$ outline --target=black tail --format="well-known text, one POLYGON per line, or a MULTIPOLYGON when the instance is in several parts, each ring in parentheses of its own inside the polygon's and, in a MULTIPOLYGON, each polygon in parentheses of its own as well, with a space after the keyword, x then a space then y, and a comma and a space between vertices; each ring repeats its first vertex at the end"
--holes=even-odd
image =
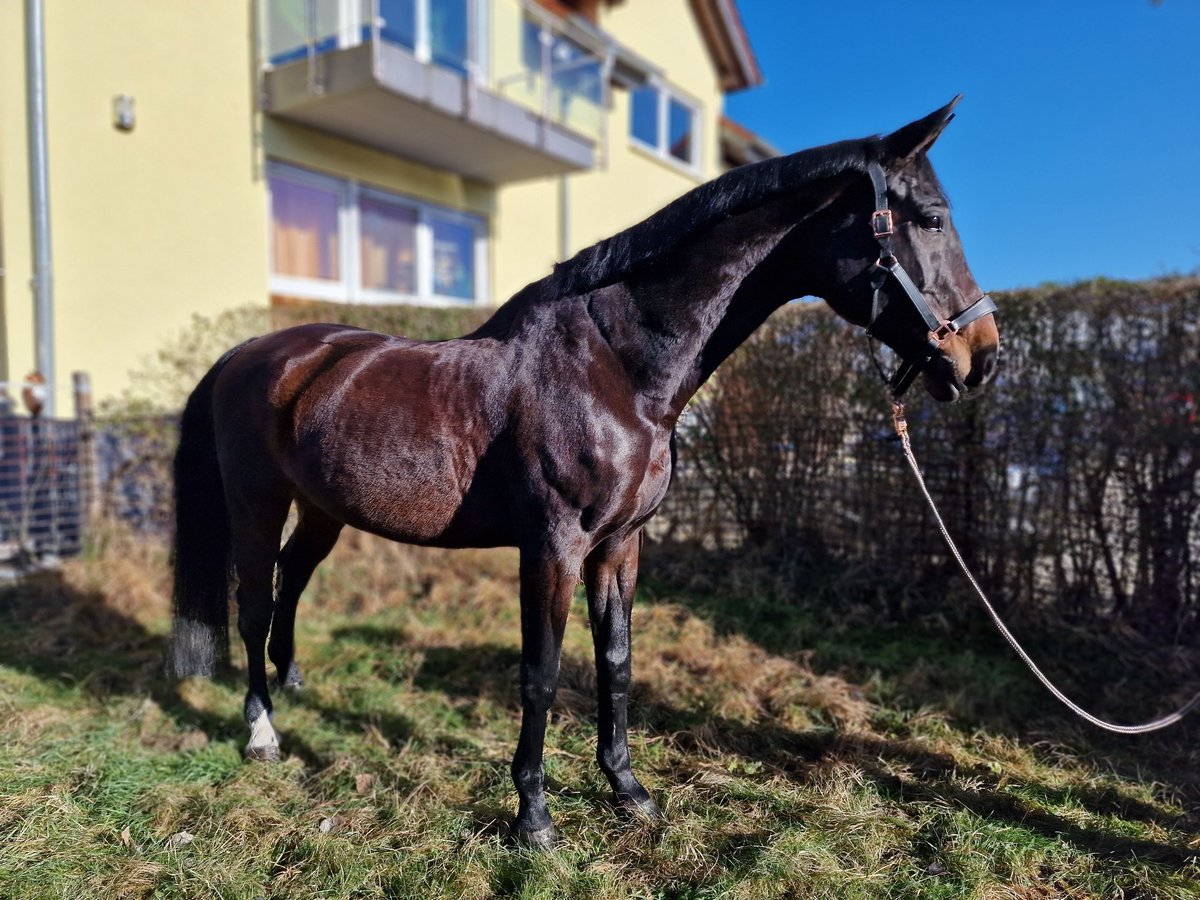
POLYGON ((173 553, 174 571, 174 616, 169 665, 177 676, 211 676, 228 660, 228 617, 229 589, 233 573, 229 517, 217 452, 213 415, 213 387, 222 367, 241 346, 226 353, 207 373, 190 396, 182 414, 178 447, 174 460, 175 529, 173 553))

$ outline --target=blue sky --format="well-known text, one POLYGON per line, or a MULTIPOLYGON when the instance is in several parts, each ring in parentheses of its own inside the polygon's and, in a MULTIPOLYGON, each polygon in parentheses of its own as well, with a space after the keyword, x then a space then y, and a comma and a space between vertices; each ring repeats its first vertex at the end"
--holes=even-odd
POLYGON ((739 7, 766 79, 765 86, 728 97, 726 113, 786 151, 894 129, 935 109, 960 92, 966 96, 931 156, 949 194, 970 265, 982 287, 993 290, 1094 277, 1137 278, 1200 270, 1200 0, 1055 0, 823 0, 739 0, 739 7))

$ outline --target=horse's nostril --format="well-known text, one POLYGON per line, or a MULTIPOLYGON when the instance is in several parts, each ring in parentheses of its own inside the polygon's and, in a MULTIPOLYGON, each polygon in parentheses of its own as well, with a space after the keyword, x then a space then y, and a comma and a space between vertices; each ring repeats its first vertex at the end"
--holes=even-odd
POLYGON ((983 364, 983 375, 985 380, 990 379, 996 370, 999 356, 998 349, 993 347, 987 351, 983 364))
POLYGON ((990 380, 994 374, 996 370, 998 362, 998 348, 992 347, 982 351, 979 355, 978 363, 979 379, 980 383, 984 383, 990 380))
POLYGON ((989 381, 996 371, 998 360, 998 347, 992 347, 977 351, 973 354, 970 371, 964 382, 968 388, 975 388, 989 381))

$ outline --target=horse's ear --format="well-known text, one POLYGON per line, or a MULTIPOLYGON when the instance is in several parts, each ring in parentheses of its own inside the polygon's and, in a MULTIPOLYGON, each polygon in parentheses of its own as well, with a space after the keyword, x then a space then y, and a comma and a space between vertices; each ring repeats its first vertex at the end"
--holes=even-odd
POLYGON ((909 159, 930 148, 954 116, 953 110, 963 97, 960 93, 948 104, 923 118, 901 128, 882 139, 888 156, 898 160, 909 159))

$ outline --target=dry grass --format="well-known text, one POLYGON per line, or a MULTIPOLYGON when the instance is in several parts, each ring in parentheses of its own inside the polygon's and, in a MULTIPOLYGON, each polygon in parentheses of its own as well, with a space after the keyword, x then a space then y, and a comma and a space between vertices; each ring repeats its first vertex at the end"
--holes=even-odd
POLYGON ((1022 898, 1199 897, 1196 728, 1153 741, 1093 743, 1058 718, 1013 726, 1026 704, 1020 673, 994 646, 918 626, 900 629, 872 622, 868 593, 828 614, 771 601, 769 594, 797 592, 795 582, 770 589, 741 573, 682 589, 651 580, 635 613, 634 757, 644 780, 664 805, 668 822, 658 826, 621 820, 607 805, 605 786, 594 765, 594 677, 584 603, 577 601, 565 646, 561 687, 548 737, 547 769, 564 846, 538 856, 508 847, 505 830, 516 805, 506 773, 519 722, 515 553, 408 549, 348 534, 305 597, 301 610, 300 658, 308 683, 301 697, 278 699, 276 719, 288 759, 278 767, 242 763, 241 679, 171 683, 162 676, 169 573, 161 545, 112 530, 89 557, 6 595, 0 605, 0 897, 839 897, 1022 898))

